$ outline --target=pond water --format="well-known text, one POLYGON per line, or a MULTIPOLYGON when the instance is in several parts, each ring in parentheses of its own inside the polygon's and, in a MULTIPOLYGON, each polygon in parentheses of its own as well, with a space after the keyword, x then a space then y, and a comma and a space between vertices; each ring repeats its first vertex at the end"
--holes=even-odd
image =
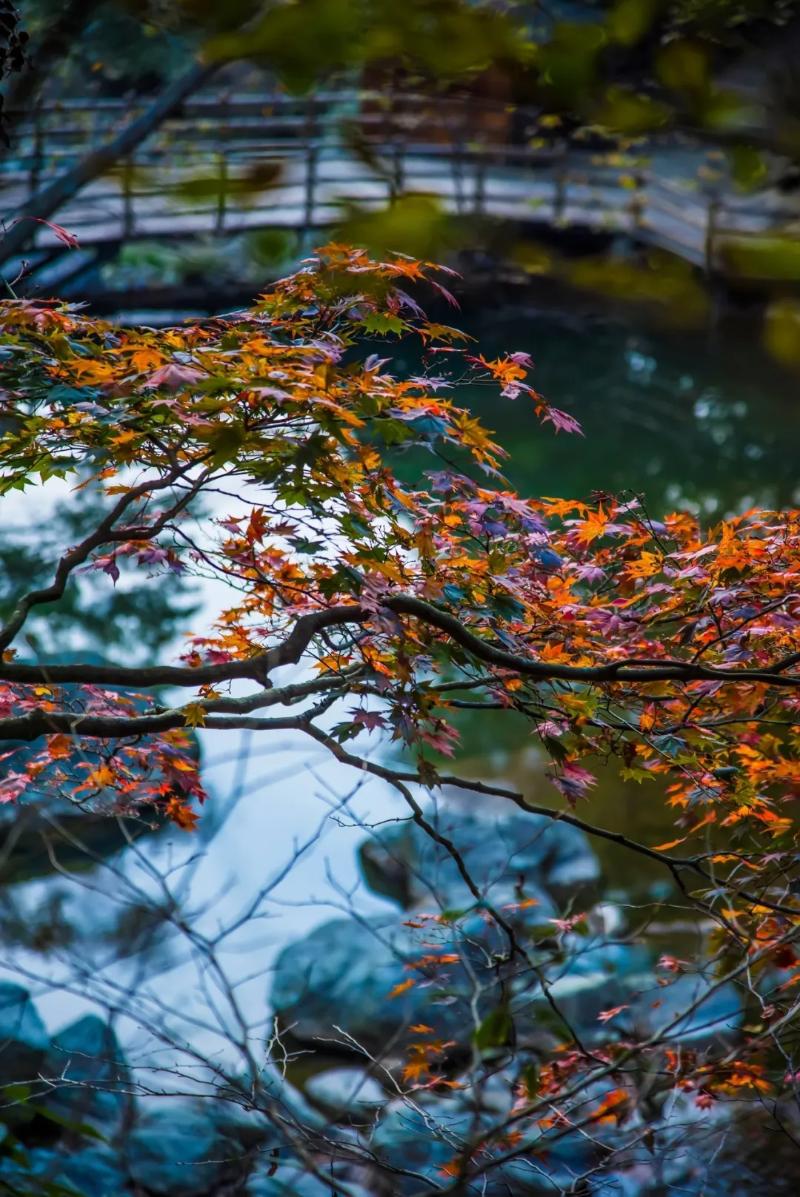
POLYGON ((800 378, 780 369, 752 338, 701 330, 679 331, 617 315, 611 316, 581 306, 578 311, 526 305, 523 301, 467 308, 463 323, 490 356, 520 348, 530 353, 535 364, 534 383, 548 401, 578 417, 586 436, 552 435, 529 415, 522 400, 501 404, 475 389, 470 404, 509 452, 508 475, 521 492, 538 495, 585 496, 594 490, 642 494, 652 513, 683 507, 698 508, 710 516, 754 505, 784 507, 800 501, 800 378))
MULTIPOLYGON (((40 1008, 51 1030, 91 1003, 119 1003, 139 986, 138 1017, 124 1022, 124 1036, 144 1053, 154 1019, 171 1024, 176 1039, 218 1045, 222 1028, 231 1026, 230 994, 221 994, 210 958, 182 935, 154 935, 146 952, 135 950, 141 931, 129 911, 178 901, 198 929, 213 939, 227 926, 237 928, 218 942, 218 953, 246 1020, 267 1028, 269 972, 279 948, 339 910, 353 908, 360 914, 391 909, 360 884, 355 851, 373 824, 405 815, 393 793, 374 781, 368 785, 294 735, 267 749, 243 733, 201 736, 210 803, 198 838, 170 830, 67 881, 61 875, 4 888, 22 927, 49 917, 55 900, 64 924, 81 929, 69 943, 44 952, 33 946, 15 948, 8 930, 3 960, 6 976, 19 975, 41 995, 40 1008), (153 868, 169 873, 170 897, 153 868), (122 947, 130 959, 115 963, 122 947), (247 911, 258 916, 238 923, 247 911)), ((580 418, 586 437, 556 436, 540 426, 522 400, 499 402, 476 390, 466 398, 511 453, 507 473, 518 488, 529 494, 585 495, 596 489, 642 493, 652 514, 688 503, 712 516, 757 503, 784 505, 800 500, 796 465, 800 443, 800 410, 796 380, 782 374, 752 346, 731 340, 656 330, 598 312, 554 310, 522 300, 467 308, 461 323, 478 337, 487 356, 514 348, 532 353, 538 387, 550 402, 580 418)), ((525 729, 480 715, 465 723, 460 765, 488 776, 510 778, 539 801, 560 802, 546 781, 525 729)), ((655 785, 645 790, 605 773, 586 811, 596 824, 624 829, 650 845, 667 838, 664 807, 655 785)), ((608 845, 599 848, 613 894, 657 896, 664 879, 646 869, 632 873, 608 845)), ((220 594, 205 596, 210 611, 220 594)))

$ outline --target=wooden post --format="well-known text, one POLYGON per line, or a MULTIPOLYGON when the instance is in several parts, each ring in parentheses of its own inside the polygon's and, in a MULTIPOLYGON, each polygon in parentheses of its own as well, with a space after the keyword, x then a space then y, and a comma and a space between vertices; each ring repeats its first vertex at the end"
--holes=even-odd
POLYGON ((124 160, 122 170, 123 202, 123 225, 122 234, 125 239, 130 238, 134 232, 135 215, 133 199, 133 185, 134 169, 132 156, 128 155, 124 160))
POLYGON ((475 215, 482 215, 485 207, 486 189, 486 155, 483 147, 479 147, 476 151, 474 206, 475 215))
POLYGON ((465 177, 465 170, 468 160, 468 153, 467 148, 470 134, 469 111, 466 105, 462 105, 461 110, 454 121, 454 141, 451 167, 453 182, 456 211, 459 216, 463 214, 466 200, 464 191, 465 177))
POLYGON ((42 162, 44 144, 43 127, 43 115, 41 99, 36 102, 34 117, 34 127, 31 160, 28 178, 29 195, 33 194, 38 188, 42 162))
POLYGON ((403 193, 405 185, 405 181, 403 155, 403 148, 400 142, 395 138, 392 148, 392 169, 389 194, 390 203, 394 202, 403 193))
POLYGON ((464 182, 463 167, 465 156, 464 142, 460 139, 455 142, 450 158, 450 167, 453 184, 453 194, 456 212, 459 216, 463 213, 464 205, 464 182))
POLYGON ((556 171, 554 193, 554 201, 553 216, 555 225, 563 222, 566 214, 567 196, 567 172, 565 167, 558 167, 556 171))
POLYGON ((716 255, 716 241, 722 202, 718 193, 714 193, 710 198, 706 214, 706 230, 704 250, 704 264, 708 287, 711 297, 711 304, 709 328, 710 339, 714 341, 718 334, 727 296, 722 276, 719 270, 716 255))
POLYGON ((640 172, 634 176, 634 189, 631 197, 630 206, 633 227, 632 231, 637 231, 642 227, 644 206, 645 207, 644 193, 645 179, 644 175, 640 172))
POLYGON ((307 144, 306 159, 304 215, 303 221, 305 234, 311 233, 314 226, 315 202, 318 167, 318 147, 316 143, 316 116, 313 97, 308 100, 306 111, 306 140, 307 144))
POLYGON ((218 235, 224 230, 227 202, 227 185, 228 179, 227 158, 224 151, 218 151, 217 157, 218 163, 218 178, 219 188, 217 198, 215 225, 215 231, 218 235))
POLYGON ((704 262, 706 275, 709 280, 713 280, 716 272, 716 236, 719 223, 719 216, 722 206, 720 196, 716 193, 711 196, 706 213, 706 231, 704 249, 704 262))

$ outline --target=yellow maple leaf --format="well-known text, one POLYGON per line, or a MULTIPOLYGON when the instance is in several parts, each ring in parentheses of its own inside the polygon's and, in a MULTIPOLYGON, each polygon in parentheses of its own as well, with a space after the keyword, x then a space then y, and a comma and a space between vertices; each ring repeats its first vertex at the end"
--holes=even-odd
POLYGON ((195 727, 204 726, 206 718, 207 712, 204 706, 198 702, 188 704, 188 705, 182 708, 186 726, 195 727))

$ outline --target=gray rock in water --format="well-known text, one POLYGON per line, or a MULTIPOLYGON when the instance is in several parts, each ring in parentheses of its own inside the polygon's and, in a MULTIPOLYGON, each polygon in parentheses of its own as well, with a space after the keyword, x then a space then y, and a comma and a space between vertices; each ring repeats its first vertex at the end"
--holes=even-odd
MULTIPOLYGON (((316 928, 302 940, 283 950, 276 963, 271 994, 272 1007, 295 1038, 307 1042, 320 1038, 335 1039, 344 1046, 343 1036, 334 1029, 338 1025, 369 1050, 382 1050, 404 1027, 415 1021, 420 1007, 415 988, 389 999, 390 991, 411 977, 403 963, 420 955, 419 946, 408 928, 400 927, 384 928, 377 919, 366 924, 345 918, 330 921, 316 928)), ((426 991, 424 1005, 430 1001, 430 991, 426 991)))
POLYGON ((478 1008, 485 1013, 499 1000, 499 986, 494 972, 487 973, 486 954, 478 937, 499 942, 500 931, 478 915, 466 922, 466 930, 475 942, 467 943, 463 923, 456 927, 434 923, 412 928, 405 925, 386 927, 383 920, 337 919, 317 927, 301 941, 284 949, 276 962, 270 1002, 286 1030, 296 1039, 330 1052, 358 1052, 359 1046, 376 1055, 403 1055, 412 1025, 424 1022, 441 1038, 454 1040, 470 1017, 471 979, 462 961, 464 954, 481 972, 484 985, 478 1008), (457 957, 429 972, 424 968, 405 966, 435 952, 438 947, 444 955, 457 957))
POLYGON ((45 1054, 49 1046, 49 1039, 43 1023, 27 990, 13 982, 3 981, 0 985, 0 1072, 4 1084, 34 1080, 40 1071, 45 1054))
POLYGON ((139 1192, 158 1197, 215 1197, 222 1191, 240 1192, 274 1147, 286 1152, 286 1137, 279 1125, 296 1123, 307 1131, 324 1128, 327 1124, 279 1074, 265 1070, 261 1078, 263 1091, 256 1100, 268 1102, 275 1117, 274 1123, 260 1110, 245 1111, 236 1101, 217 1098, 212 1102, 193 1101, 183 1098, 157 1100, 138 1112, 133 1132, 122 1141, 121 1152, 126 1158, 130 1177, 139 1192))
POLYGON ((349 1068, 335 1068, 316 1074, 305 1083, 305 1092, 310 1101, 336 1119, 348 1115, 361 1122, 367 1120, 387 1102, 387 1094, 378 1081, 363 1069, 349 1068))
MULTIPOLYGON (((0 884, 18 883, 51 876, 54 871, 53 854, 64 870, 77 871, 91 867, 93 857, 108 857, 124 849, 128 842, 120 827, 118 819, 107 814, 71 810, 63 799, 52 796, 37 802, 23 801, 17 806, 0 806, 0 835, 13 838, 13 849, 3 863, 0 872, 0 884)), ((129 822, 130 832, 141 833, 141 824, 129 822)))
POLYGON ((0 1189, 17 1197, 41 1197, 45 1193, 73 1194, 77 1197, 120 1197, 128 1191, 126 1178, 113 1152, 103 1146, 95 1146, 78 1151, 64 1152, 42 1148, 27 1150, 25 1164, 6 1159, 0 1163, 0 1189))
MULTIPOLYGON (((252 1177, 245 1191, 248 1197, 332 1197, 331 1184, 321 1180, 308 1172, 304 1172, 301 1165, 281 1165, 271 1177, 261 1171, 252 1177)), ((348 1181, 348 1197, 373 1197, 367 1190, 348 1181)))
POLYGON ((66 1027, 54 1037, 42 1069, 43 1075, 58 1086, 45 1104, 46 1108, 68 1123, 89 1123, 102 1129, 106 1135, 112 1135, 120 1129, 130 1110, 131 1100, 128 1091, 130 1076, 115 1034, 107 1022, 95 1015, 87 1015, 66 1027))
POLYGON ((235 1122, 218 1119, 213 1108, 184 1099, 163 1100, 139 1112, 134 1129, 123 1145, 131 1180, 143 1191, 156 1197, 215 1197, 226 1184, 245 1182, 252 1169, 252 1148, 233 1132, 235 1122))
POLYGON ((691 1044, 696 1047, 712 1043, 719 1045, 727 1035, 733 1035, 741 1026, 744 1015, 742 998, 736 986, 732 984, 717 986, 699 974, 683 974, 661 987, 651 987, 639 994, 631 1004, 630 1019, 638 1036, 644 1037, 669 1029, 669 1035, 678 1042, 691 1044))
MULTIPOLYGON (((395 1176, 393 1194, 419 1193, 421 1176, 441 1184, 441 1168, 458 1156, 461 1149, 474 1140, 476 1135, 503 1121, 504 1116, 475 1110, 469 1092, 464 1092, 447 1098, 425 1097, 411 1105, 399 1099, 389 1104, 367 1145, 380 1163, 416 1173, 416 1177, 395 1176)), ((485 1197, 507 1197, 510 1193, 522 1197, 557 1197, 567 1191, 573 1180, 592 1165, 595 1153, 591 1143, 570 1140, 568 1144, 552 1145, 545 1158, 512 1161, 489 1173, 473 1187, 485 1197)))
MULTIPOLYGON (((646 972, 648 962, 647 953, 636 947, 623 944, 608 944, 601 936, 580 941, 577 937, 571 937, 563 943, 566 955, 563 965, 555 962, 546 967, 550 997, 569 1024, 580 1032, 583 1039, 590 1042, 594 1037, 605 1038, 605 1032, 598 1018, 601 1012, 630 1001, 632 992, 650 975, 646 972)), ((530 990, 526 987, 523 991, 522 1001, 514 1005, 518 1029, 534 1029, 545 1021, 558 1033, 563 1035, 565 1027, 555 1015, 551 1014, 550 1004, 539 989, 530 990)))
MULTIPOLYGON (((495 905, 528 896, 541 899, 542 891, 558 897, 597 882, 600 874, 598 862, 582 832, 570 825, 536 815, 513 815, 501 818, 470 815, 444 807, 438 812, 426 811, 429 821, 456 845, 472 878, 495 905)), ((359 852, 366 883, 376 892, 391 898, 406 909, 435 908, 437 903, 449 907, 465 907, 475 902, 447 849, 433 841, 417 824, 408 822, 390 827, 364 843, 359 852)))
POLYGON ((371 1052, 404 1049, 407 1028, 421 1021, 444 1038, 463 1040, 463 1024, 473 1016, 467 1005, 471 991, 468 965, 482 977, 481 1011, 488 1014, 499 1000, 499 982, 491 967, 492 954, 509 950, 507 935, 489 915, 494 910, 526 937, 549 932, 548 920, 558 913, 553 896, 596 880, 600 869, 582 834, 572 827, 535 816, 487 818, 447 810, 428 813, 438 830, 455 844, 484 900, 478 901, 465 882, 451 853, 414 824, 396 825, 362 846, 362 865, 372 888, 422 912, 401 926, 385 927, 386 920, 336 919, 313 930, 305 939, 283 950, 276 963, 271 1001, 283 1024, 299 1041, 334 1040, 346 1050, 345 1036, 335 1030, 336 1025, 371 1052), (430 973, 406 966, 436 951, 461 957, 430 973), (392 991, 410 981, 415 983, 390 998, 392 991))

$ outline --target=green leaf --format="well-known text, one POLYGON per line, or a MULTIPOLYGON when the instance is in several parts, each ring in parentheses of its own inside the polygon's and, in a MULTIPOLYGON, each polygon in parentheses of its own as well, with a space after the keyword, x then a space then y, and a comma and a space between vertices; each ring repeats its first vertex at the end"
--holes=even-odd
POLYGON ((386 445, 400 444, 412 438, 413 432, 409 426, 401 421, 390 418, 386 419, 381 419, 378 424, 381 437, 386 445))
POLYGON ((212 465, 216 467, 234 459, 238 454, 244 442, 245 434, 243 427, 237 423, 226 423, 215 427, 208 437, 208 443, 212 453, 212 465))
POLYGON ((524 605, 510 595, 499 594, 492 597, 490 603, 492 611, 503 618, 510 621, 519 620, 524 614, 525 610, 524 605))
POLYGON ((477 1048, 481 1051, 485 1051, 508 1044, 513 1028, 513 1021, 507 1007, 501 1006, 490 1012, 477 1028, 473 1035, 473 1040, 477 1048))
POLYGON ((527 1091, 528 1096, 532 1098, 537 1094, 539 1089, 540 1073, 539 1069, 535 1064, 531 1063, 522 1070, 521 1077, 527 1091))
POLYGON ((78 402, 96 401, 100 393, 96 388, 81 388, 73 387, 63 384, 59 384, 48 389, 47 397, 50 402, 62 403, 69 405, 78 402))
POLYGON ((442 589, 442 593, 445 599, 450 603, 458 605, 466 603, 469 597, 466 591, 460 587, 454 584, 448 583, 442 589))
POLYGON ((305 538, 291 538, 290 542, 295 551, 304 554, 314 554, 325 548, 325 544, 320 541, 316 541, 305 538))
POLYGON ((687 749, 687 743, 682 739, 672 735, 656 735, 652 737, 652 742, 658 750, 671 757, 675 757, 679 755, 687 749))
POLYGON ((644 37, 654 22, 661 0, 616 0, 607 19, 607 25, 609 36, 612 40, 626 46, 633 46, 644 37))
POLYGON ((387 314, 374 313, 364 317, 362 322, 367 333, 384 334, 388 333, 401 334, 409 327, 400 317, 387 314))
POLYGON ((543 736, 542 743, 548 753, 553 760, 557 762, 561 762, 567 758, 569 754, 568 750, 561 741, 549 736, 543 736))
POLYGON ((649 770, 633 766, 635 767, 622 767, 620 771, 620 776, 623 781, 632 781, 638 783, 655 780, 655 775, 649 770))
POLYGON ((768 174, 768 168, 764 155, 751 145, 736 145, 727 152, 733 177, 738 187, 744 190, 752 190, 764 183, 768 174))
POLYGON ((444 923, 451 924, 455 923, 469 913, 468 909, 453 908, 442 910, 439 914, 439 920, 444 923))

